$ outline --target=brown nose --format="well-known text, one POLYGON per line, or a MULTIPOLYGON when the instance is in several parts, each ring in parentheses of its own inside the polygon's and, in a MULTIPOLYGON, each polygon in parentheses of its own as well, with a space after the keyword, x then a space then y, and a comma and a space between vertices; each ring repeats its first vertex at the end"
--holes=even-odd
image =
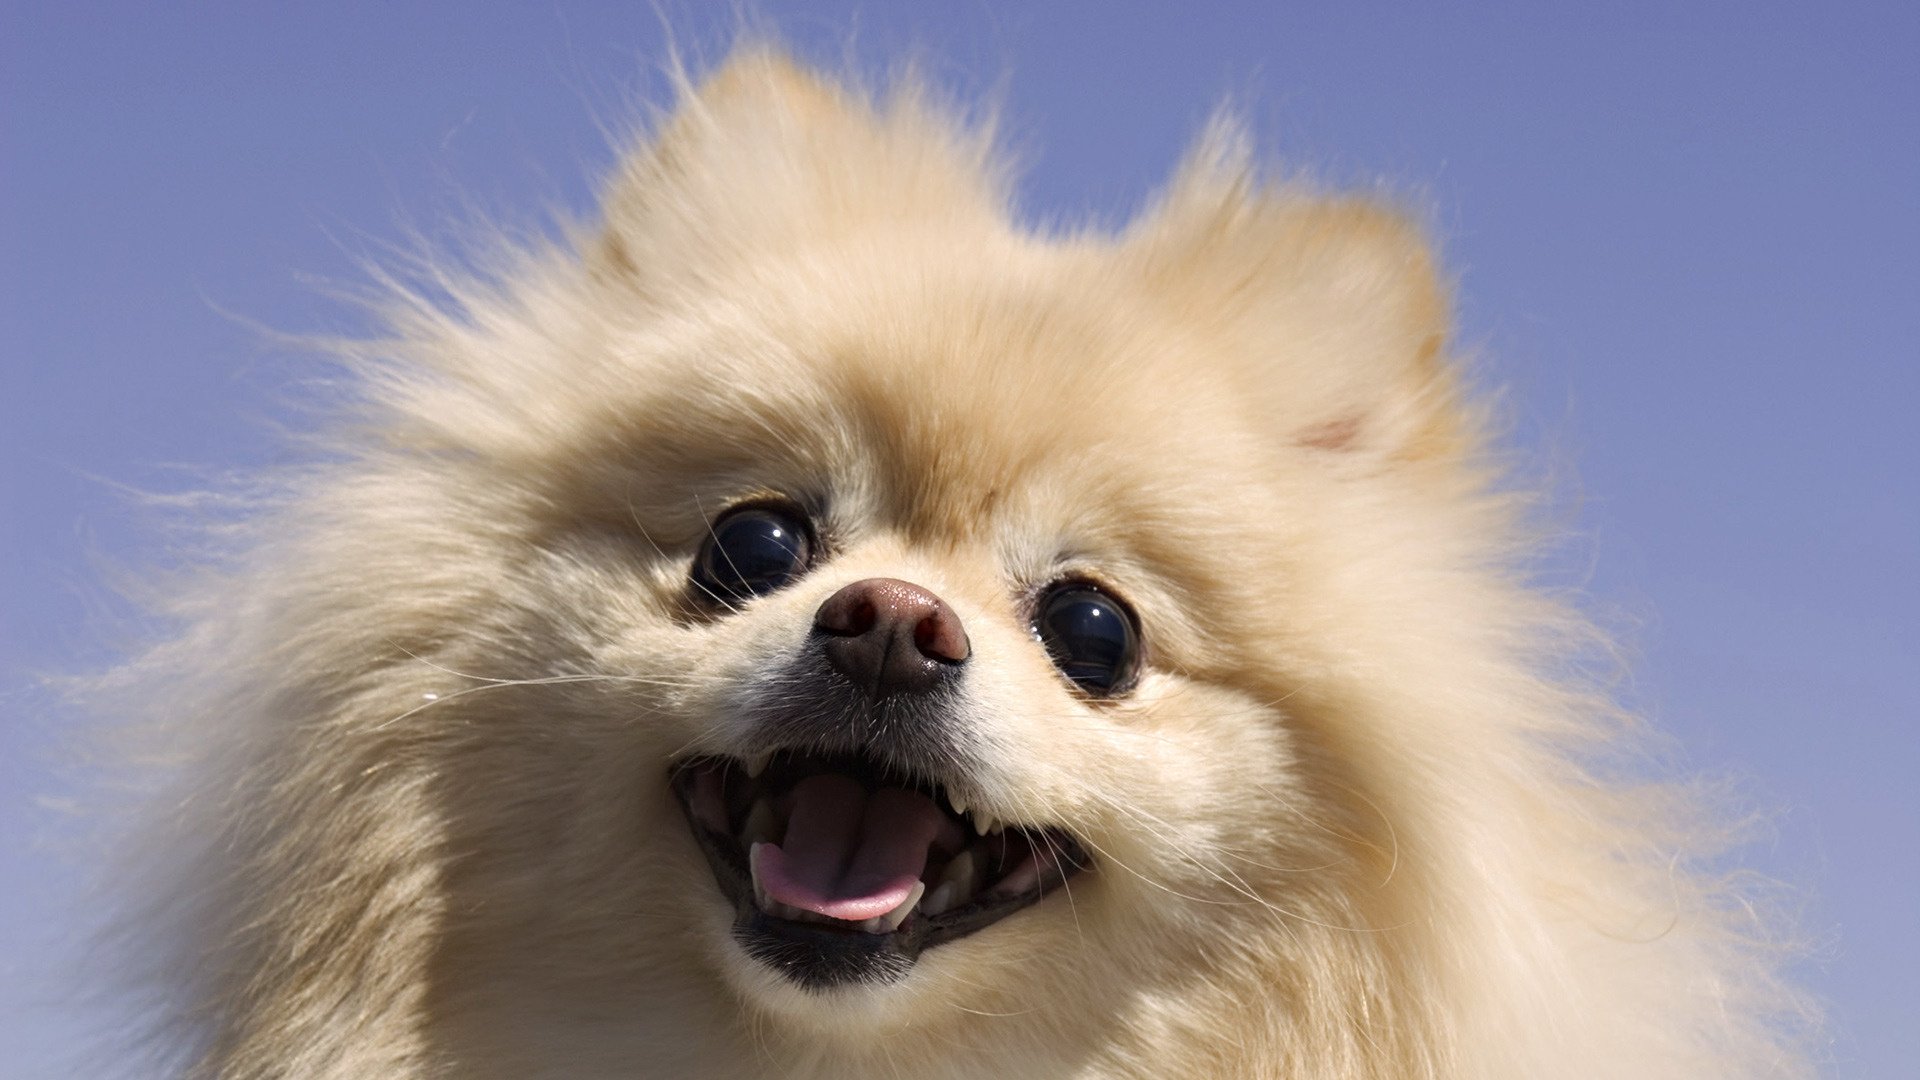
POLYGON ((888 578, 870 578, 847 585, 827 599, 816 613, 815 628, 829 663, 876 699, 895 693, 922 693, 934 688, 953 675, 970 654, 970 644, 958 616, 934 593, 910 582, 888 578))

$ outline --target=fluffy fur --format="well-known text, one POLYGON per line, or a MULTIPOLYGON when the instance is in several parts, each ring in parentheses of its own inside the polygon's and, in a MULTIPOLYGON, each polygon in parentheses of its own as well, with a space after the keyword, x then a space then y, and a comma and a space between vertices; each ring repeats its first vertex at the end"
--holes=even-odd
POLYGON ((875 98, 746 49, 683 98, 609 185, 600 223, 491 274, 395 295, 386 339, 342 346, 365 393, 313 464, 288 476, 238 530, 232 558, 180 594, 181 633, 102 682, 180 753, 141 850, 161 899, 130 923, 152 949, 163 1044, 188 1077, 861 1077, 1724 1078, 1798 1075, 1765 933, 1737 896, 1697 868, 1720 839, 1673 789, 1606 779, 1628 726, 1569 673, 1588 639, 1575 617, 1524 581, 1524 503, 1500 487, 1482 421, 1447 352, 1447 296, 1420 230, 1391 208, 1260 180, 1234 127, 1216 124, 1152 208, 1120 232, 1039 235, 1015 225, 992 141, 907 86, 875 98), (874 574, 935 588, 965 621, 981 665, 968 704, 994 806, 1073 828, 1096 860, 1064 893, 927 955, 895 986, 805 992, 747 959, 665 782, 675 755, 737 750, 757 678, 840 584, 874 574), (683 618, 688 564, 718 510, 768 491, 819 501, 834 553, 799 583, 718 619, 683 618), (1065 570, 1098 574, 1138 610, 1150 659, 1137 691, 1110 704, 1075 696, 1028 633, 1023 598, 1065 570))

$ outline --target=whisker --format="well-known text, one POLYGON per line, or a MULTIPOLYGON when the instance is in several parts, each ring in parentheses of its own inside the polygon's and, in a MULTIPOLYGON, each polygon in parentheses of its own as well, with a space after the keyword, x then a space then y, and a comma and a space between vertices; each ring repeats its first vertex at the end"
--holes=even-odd
POLYGON ((434 694, 424 701, 374 726, 373 730, 383 730, 428 709, 487 690, 498 690, 519 687, 532 687, 584 683, 609 682, 620 684, 637 682, 647 685, 675 685, 647 676, 631 676, 596 674, 573 674, 516 679, 485 678, 477 685, 443 694, 434 694))
MULTIPOLYGON (((707 514, 699 495, 695 492, 693 499, 705 526, 708 535, 714 542, 714 549, 720 553, 737 578, 744 580, 744 576, 725 549, 719 542, 713 519, 707 514)), ((742 609, 727 598, 713 593, 703 587, 701 591, 711 596, 731 614, 738 614, 742 609)))

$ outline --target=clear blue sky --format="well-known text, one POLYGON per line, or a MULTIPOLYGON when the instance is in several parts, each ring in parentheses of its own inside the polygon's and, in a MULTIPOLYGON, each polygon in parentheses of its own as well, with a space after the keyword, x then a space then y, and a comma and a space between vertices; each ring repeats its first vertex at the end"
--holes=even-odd
MULTIPOLYGON (((1117 216, 1140 203, 1218 98, 1239 96, 1279 158, 1358 185, 1383 183, 1430 206, 1461 284, 1461 334, 1510 393, 1516 440, 1546 465, 1576 539, 1560 564, 1640 656, 1626 695, 1680 740, 1690 765, 1734 775, 1775 824, 1751 861, 1810 892, 1805 925, 1820 947, 1805 976, 1835 1013, 1832 1076, 1906 1078, 1920 1055, 1920 708, 1920 99, 1920 5, 1740 3, 1480 6, 1465 14, 1409 14, 1369 4, 968 3, 762 4, 806 53, 874 65, 918 45, 948 86, 1006 91, 1009 134, 1029 163, 1022 193, 1036 217, 1117 216)), ((151 549, 105 481, 178 489, 177 464, 226 468, 273 460, 296 369, 253 328, 353 330, 359 319, 321 296, 325 282, 357 282, 356 257, 417 227, 431 235, 473 207, 526 224, 548 205, 582 208, 608 155, 597 125, 657 88, 663 35, 652 4, 193 5, 4 3, 0 16, 0 695, 0 1077, 66 1075, 55 1053, 75 1040, 73 1011, 47 1002, 80 923, 79 876, 41 843, 58 830, 41 801, 69 794, 47 765, 52 719, 28 690, 32 670, 70 670, 108 655, 88 551, 123 557, 151 549)), ((691 4, 667 4, 683 37, 712 44, 727 26, 691 4)))

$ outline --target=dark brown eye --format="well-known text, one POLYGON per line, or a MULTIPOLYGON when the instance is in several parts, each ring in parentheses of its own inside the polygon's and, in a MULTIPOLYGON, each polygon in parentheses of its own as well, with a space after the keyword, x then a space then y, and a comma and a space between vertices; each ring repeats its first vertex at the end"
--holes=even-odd
POLYGON ((796 512, 777 507, 753 506, 729 512, 715 522, 695 561, 691 576, 694 587, 718 603, 731 603, 770 593, 788 583, 807 569, 812 551, 806 522, 796 512))
POLYGON ((1081 688, 1097 696, 1114 696, 1129 688, 1135 676, 1139 650, 1138 631, 1131 612, 1118 601, 1083 581, 1058 584, 1042 595, 1035 609, 1033 632, 1063 675, 1081 688))

